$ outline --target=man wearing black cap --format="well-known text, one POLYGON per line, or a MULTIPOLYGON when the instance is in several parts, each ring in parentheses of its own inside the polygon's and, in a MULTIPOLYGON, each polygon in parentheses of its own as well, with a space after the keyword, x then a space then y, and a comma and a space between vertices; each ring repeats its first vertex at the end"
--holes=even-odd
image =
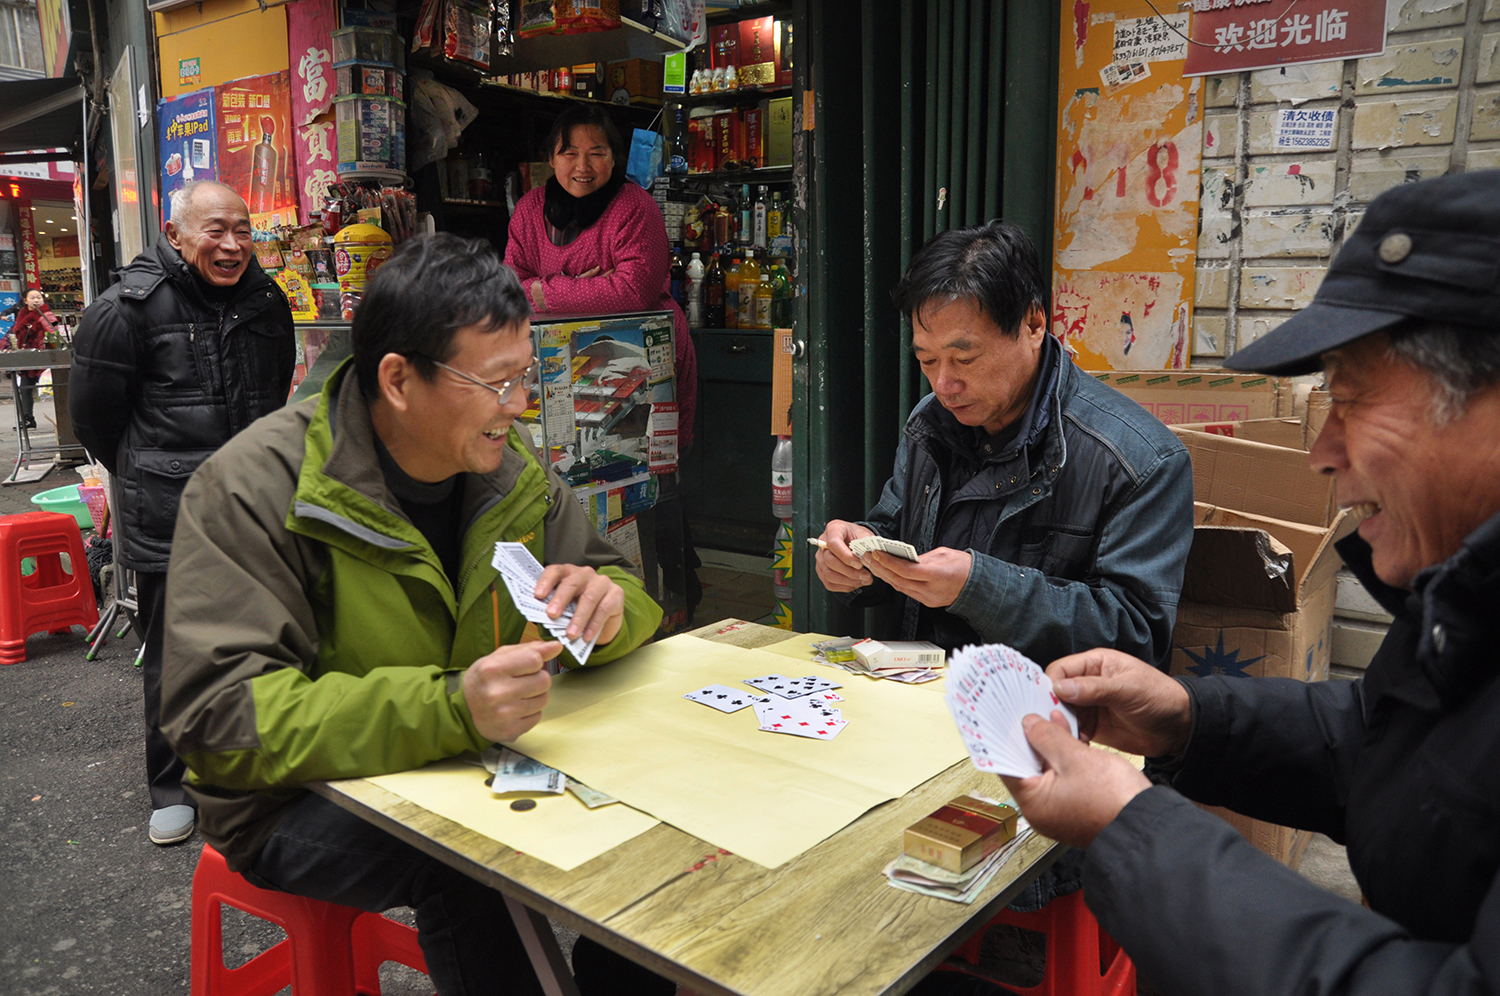
POLYGON ((1040 777, 1006 781, 1034 828, 1088 851, 1084 882, 1090 908, 1163 992, 1229 996, 1278 993, 1500 993, 1500 172, 1487 170, 1396 188, 1374 201, 1306 310, 1229 359, 1231 368, 1278 374, 1324 371, 1333 410, 1309 457, 1315 469, 1335 476, 1338 502, 1364 514, 1357 532, 1338 544, 1343 559, 1396 620, 1362 681, 1307 683, 1287 679, 1171 678, 1125 654, 1102 648, 1055 661, 1047 671, 1091 739, 1151 758, 1157 786, 1115 756, 1087 749, 1057 724, 1027 716, 1027 737, 1047 764, 1040 777), (1368 909, 1328 894, 1254 849, 1224 822, 1193 807, 1188 798, 1280 824, 1319 831, 1345 844, 1368 909))

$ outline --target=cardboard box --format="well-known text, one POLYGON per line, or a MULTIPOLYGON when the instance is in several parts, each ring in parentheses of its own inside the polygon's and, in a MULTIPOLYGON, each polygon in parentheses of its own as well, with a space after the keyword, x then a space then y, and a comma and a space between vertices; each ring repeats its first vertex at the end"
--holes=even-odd
MULTIPOLYGON (((1334 505, 1331 480, 1311 470, 1304 450, 1178 428, 1173 429, 1192 455, 1195 493, 1195 529, 1173 636, 1169 672, 1175 675, 1290 678, 1314 682, 1328 678, 1338 556, 1333 544, 1354 527, 1350 516, 1334 505)), ((1205 806, 1230 822, 1252 843, 1281 862, 1295 866, 1311 835, 1205 806)))
POLYGON ((743 112, 744 126, 745 152, 744 163, 751 168, 759 168, 763 165, 764 155, 764 133, 765 111, 763 107, 746 107, 743 112))
POLYGON ((710 30, 711 58, 711 68, 726 68, 730 66, 738 66, 738 39, 739 35, 737 25, 731 24, 712 26, 710 30))
POLYGON ((606 64, 602 62, 572 66, 572 83, 571 91, 574 97, 593 99, 604 99, 606 95, 606 64))
POLYGON ((624 104, 657 103, 662 100, 662 64, 660 60, 646 59, 633 59, 609 63, 607 84, 608 99, 615 103, 624 104))
POLYGON ((773 166, 786 166, 792 164, 793 111, 791 96, 769 99, 766 118, 764 142, 764 165, 768 167, 773 166))
POLYGON ((1166 424, 1224 422, 1290 416, 1295 415, 1295 392, 1292 384, 1284 379, 1255 374, 1240 374, 1211 370, 1171 371, 1091 371, 1096 379, 1113 387, 1140 403, 1166 424))
POLYGON ((717 164, 717 168, 724 169, 732 162, 738 162, 744 158, 744 124, 741 112, 735 109, 721 109, 714 116, 714 139, 717 164))
POLYGON ((1009 806, 989 804, 965 795, 953 800, 905 830, 903 848, 905 854, 954 873, 962 873, 1015 837, 1019 813, 1009 806))
POLYGON ((1173 428, 1249 440, 1287 448, 1305 449, 1306 429, 1303 418, 1274 418, 1239 421, 1183 424, 1173 428))
POLYGON ((1193 431, 1175 425, 1172 430, 1188 449, 1193 464, 1194 500, 1246 513, 1322 527, 1332 524, 1336 507, 1333 477, 1313 472, 1304 450, 1193 431))
POLYGON ((774 16, 755 17, 738 21, 738 80, 740 86, 776 86, 779 72, 779 60, 777 50, 779 37, 774 16))

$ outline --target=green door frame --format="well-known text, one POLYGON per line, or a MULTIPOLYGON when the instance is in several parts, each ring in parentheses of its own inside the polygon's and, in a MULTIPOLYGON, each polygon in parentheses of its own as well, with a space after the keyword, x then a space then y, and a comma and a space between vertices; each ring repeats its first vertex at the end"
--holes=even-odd
POLYGON ((937 232, 1002 216, 1026 228, 1046 261, 1051 259, 1056 136, 1057 58, 1061 5, 1022 0, 865 0, 857 20, 848 6, 795 0, 795 163, 799 184, 794 205, 798 237, 798 338, 806 345, 793 363, 794 514, 794 623, 798 630, 854 635, 872 632, 876 620, 846 606, 818 583, 806 537, 819 535, 828 519, 860 519, 880 496, 907 413, 927 390, 912 361, 905 321, 892 306, 889 293, 920 244, 937 232), (812 91, 813 128, 804 120, 806 91, 812 91))

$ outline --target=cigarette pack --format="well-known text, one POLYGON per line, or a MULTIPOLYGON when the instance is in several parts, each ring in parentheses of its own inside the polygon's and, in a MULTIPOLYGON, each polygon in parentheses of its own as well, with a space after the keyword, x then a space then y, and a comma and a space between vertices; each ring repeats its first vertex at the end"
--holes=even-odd
POLYGON ((943 649, 935 644, 924 641, 894 641, 884 642, 868 638, 855 644, 852 649, 860 663, 870 670, 893 669, 943 668, 945 657, 943 649))
POLYGON ((904 836, 904 854, 955 873, 963 872, 1010 841, 1015 837, 1019 813, 1010 806, 993 804, 968 796, 962 796, 951 801, 906 830, 904 836))

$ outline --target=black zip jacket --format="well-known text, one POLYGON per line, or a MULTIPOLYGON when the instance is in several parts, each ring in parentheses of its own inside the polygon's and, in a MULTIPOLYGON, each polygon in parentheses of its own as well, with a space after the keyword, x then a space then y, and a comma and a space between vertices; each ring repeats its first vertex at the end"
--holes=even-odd
POLYGON ((1363 680, 1353 682, 1214 677, 1182 680, 1193 698, 1194 732, 1170 787, 1153 787, 1132 800, 1090 847, 1084 878, 1088 902, 1105 928, 1164 992, 1244 996, 1344 994, 1480 994, 1500 992, 1500 627, 1500 515, 1473 532, 1457 555, 1417 576, 1411 593, 1391 588, 1373 576, 1369 546, 1355 534, 1338 544, 1345 561, 1396 619, 1363 680), (1353 871, 1371 909, 1328 894, 1250 846, 1228 824, 1191 806, 1183 796, 1273 822, 1319 831, 1345 844, 1353 871))
POLYGON ((294 327, 286 298, 253 258, 232 294, 222 303, 210 301, 191 269, 163 237, 121 271, 119 281, 88 306, 74 339, 74 358, 70 374, 69 409, 78 439, 114 477, 113 514, 122 527, 121 562, 134 570, 166 572, 180 494, 191 474, 208 456, 254 420, 281 407, 287 398, 295 363, 294 327))

